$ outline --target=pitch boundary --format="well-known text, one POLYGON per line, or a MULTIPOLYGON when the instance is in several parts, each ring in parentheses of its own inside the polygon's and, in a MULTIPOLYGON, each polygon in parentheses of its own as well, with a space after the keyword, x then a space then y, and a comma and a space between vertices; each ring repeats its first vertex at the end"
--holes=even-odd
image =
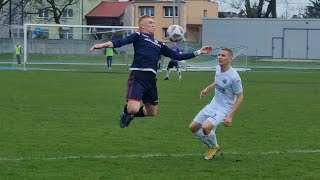
MULTIPOLYGON (((0 161, 25 161, 36 160, 40 161, 61 160, 70 160, 75 159, 73 160, 82 159, 108 159, 129 158, 147 158, 168 157, 189 157, 202 156, 205 154, 189 153, 182 153, 178 154, 172 153, 173 154, 167 153, 152 153, 150 154, 142 154, 120 155, 88 155, 76 156, 68 155, 70 156, 50 157, 26 157, 14 158, 0 157, 0 161)), ((257 155, 284 154, 309 154, 320 153, 320 149, 309 150, 297 149, 296 150, 278 151, 255 152, 245 152, 227 151, 222 153, 228 155, 248 155, 253 154, 257 155)))

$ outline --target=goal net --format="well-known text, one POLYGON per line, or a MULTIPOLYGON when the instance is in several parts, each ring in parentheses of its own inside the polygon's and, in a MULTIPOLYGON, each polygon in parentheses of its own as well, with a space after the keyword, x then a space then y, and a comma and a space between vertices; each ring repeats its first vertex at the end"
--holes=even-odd
MULTIPOLYGON (((96 65, 105 69, 107 65, 105 49, 96 50, 93 52, 89 52, 89 50, 95 43, 102 43, 111 40, 124 37, 136 31, 138 27, 114 26, 96 26, 74 25, 41 24, 40 24, 24 24, 24 35, 25 33, 23 47, 24 54, 23 59, 26 69, 31 68, 46 68, 74 70, 83 69, 97 69, 96 65), (91 67, 87 65, 92 65, 91 67)), ((133 55, 133 45, 127 45, 115 50, 116 52, 113 57, 113 61, 112 65, 120 65, 126 68, 131 64, 133 55)))
MULTIPOLYGON (((180 69, 183 71, 215 71, 215 69, 218 64, 218 53, 220 48, 223 48, 221 47, 217 47, 219 48, 215 48, 211 54, 202 55, 195 58, 179 62, 180 69)), ((239 71, 245 71, 249 70, 248 67, 247 63, 248 59, 247 52, 247 47, 245 46, 241 46, 237 47, 231 47, 232 50, 234 55, 232 62, 232 67, 237 69, 239 71)), ((179 47, 184 51, 188 52, 192 52, 197 50, 201 48, 201 45, 193 45, 189 43, 185 42, 181 42, 183 43, 179 43, 179 47)), ((170 58, 165 58, 164 62, 163 60, 164 65, 161 69, 166 69, 166 64, 170 62, 170 58)))

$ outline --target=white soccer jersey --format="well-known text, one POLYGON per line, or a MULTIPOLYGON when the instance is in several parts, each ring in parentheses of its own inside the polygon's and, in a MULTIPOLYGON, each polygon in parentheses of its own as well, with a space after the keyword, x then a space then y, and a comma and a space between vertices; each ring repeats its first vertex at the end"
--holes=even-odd
POLYGON ((225 72, 221 72, 221 69, 219 64, 216 68, 215 79, 215 95, 210 104, 209 105, 214 108, 216 108, 223 112, 228 113, 232 110, 234 103, 236 99, 236 95, 235 94, 241 93, 243 90, 241 82, 241 79, 238 73, 234 68, 230 67, 230 69, 225 72))

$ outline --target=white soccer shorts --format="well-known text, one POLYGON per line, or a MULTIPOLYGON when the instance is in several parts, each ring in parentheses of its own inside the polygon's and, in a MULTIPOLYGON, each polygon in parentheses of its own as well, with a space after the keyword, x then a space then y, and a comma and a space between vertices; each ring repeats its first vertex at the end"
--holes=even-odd
POLYGON ((213 127, 217 127, 220 123, 224 123, 226 116, 227 118, 227 113, 222 112, 217 109, 210 107, 212 106, 207 105, 198 113, 194 119, 194 121, 200 124, 203 124, 204 122, 204 121, 208 120, 215 126, 213 127))

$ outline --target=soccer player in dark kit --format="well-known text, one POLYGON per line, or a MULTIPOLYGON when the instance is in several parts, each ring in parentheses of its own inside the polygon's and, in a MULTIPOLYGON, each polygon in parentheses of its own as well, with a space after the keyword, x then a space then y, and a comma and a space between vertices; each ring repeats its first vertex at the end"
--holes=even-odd
POLYGON ((155 21, 151 16, 145 15, 140 18, 138 22, 139 27, 138 31, 122 39, 118 39, 99 44, 93 45, 88 51, 93 51, 96 49, 111 47, 117 48, 132 43, 134 48, 134 58, 130 70, 131 72, 127 84, 126 104, 120 114, 120 127, 123 128, 129 126, 130 122, 136 117, 152 116, 156 115, 158 106, 158 95, 156 82, 158 82, 156 78, 158 61, 161 55, 179 60, 184 60, 192 58, 202 54, 206 54, 212 52, 212 47, 208 46, 204 46, 200 49, 194 52, 180 54, 166 46, 165 44, 159 41, 154 38, 155 26, 155 21), (141 100, 143 104, 141 107, 141 100))

